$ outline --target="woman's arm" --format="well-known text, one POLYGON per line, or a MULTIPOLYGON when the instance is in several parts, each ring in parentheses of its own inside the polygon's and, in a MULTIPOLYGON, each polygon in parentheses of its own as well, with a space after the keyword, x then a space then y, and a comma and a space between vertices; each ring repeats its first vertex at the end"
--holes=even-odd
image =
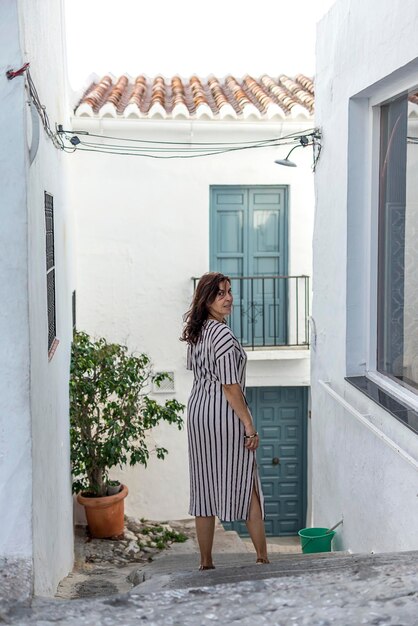
MULTIPOLYGON (((245 433, 248 437, 256 433, 252 418, 244 399, 242 390, 239 384, 235 383, 236 384, 222 384, 223 391, 228 402, 245 427, 245 433)), ((259 440, 258 436, 245 440, 245 447, 251 450, 255 450, 258 446, 259 440)))

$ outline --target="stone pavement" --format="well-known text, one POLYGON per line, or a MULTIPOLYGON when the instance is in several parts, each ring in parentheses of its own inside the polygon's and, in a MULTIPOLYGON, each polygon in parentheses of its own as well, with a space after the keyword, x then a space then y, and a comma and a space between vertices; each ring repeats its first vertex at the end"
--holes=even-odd
MULTIPOLYGON (((135 551, 130 548, 133 530, 142 524, 128 517, 124 540, 114 541, 94 539, 90 540, 87 536, 84 528, 77 527, 75 535, 75 562, 73 571, 59 585, 56 596, 63 599, 70 599, 124 593, 132 589, 134 585, 159 572, 180 556, 181 569, 194 571, 198 564, 198 547, 193 519, 174 521, 165 526, 188 537, 185 543, 172 543, 168 550, 159 551, 152 540, 151 547, 144 547, 135 551)), ((217 555, 232 554, 238 555, 255 554, 251 541, 242 540, 235 531, 226 531, 218 521, 215 528, 214 548, 217 555)), ((272 539, 273 543, 268 544, 270 553, 277 552, 284 553, 301 552, 298 537, 272 539)), ((160 528, 162 523, 146 522, 143 526, 160 528)), ((254 559, 250 556, 246 562, 253 563, 254 559)), ((179 567, 175 565, 175 570, 179 567)))
MULTIPOLYGON (((157 522, 142 521, 127 517, 125 521, 124 536, 110 540, 93 539, 89 537, 85 527, 77 526, 75 530, 74 553, 74 569, 60 584, 57 591, 56 597, 67 599, 105 595, 128 592, 132 587, 131 576, 138 568, 151 562, 155 558, 166 552, 159 549, 157 544, 167 530, 172 534, 182 533, 184 537, 189 536, 189 520, 173 522, 173 527, 168 524, 157 522)), ((173 541, 168 541, 168 545, 173 545, 173 541)), ((191 543, 188 541, 180 546, 191 543)), ((189 548, 182 548, 187 552, 189 548)))
POLYGON ((150 626, 207 626, 211 624, 225 624, 295 626, 358 626, 363 625, 418 626, 418 552, 370 555, 353 555, 334 553, 310 555, 271 553, 271 565, 254 565, 254 555, 242 546, 241 540, 218 529, 218 547, 224 551, 215 554, 217 570, 197 572, 198 560, 194 543, 176 544, 169 551, 148 565, 141 565, 135 581, 143 581, 128 593, 108 596, 70 600, 36 598, 30 607, 17 603, 0 605, 0 624, 51 626, 55 624, 73 626, 111 626, 144 623, 150 626))
POLYGON ((4 557, 0 559, 0 625, 1 623, 1 611, 7 603, 19 604, 25 604, 29 605, 33 586, 31 561, 29 559, 4 557))

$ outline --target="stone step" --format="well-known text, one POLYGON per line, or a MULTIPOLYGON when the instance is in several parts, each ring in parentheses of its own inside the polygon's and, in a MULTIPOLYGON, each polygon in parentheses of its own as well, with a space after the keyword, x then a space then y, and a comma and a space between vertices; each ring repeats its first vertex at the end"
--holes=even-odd
POLYGON ((266 578, 288 576, 297 576, 308 572, 329 571, 355 568, 362 561, 372 558, 368 555, 353 555, 346 552, 326 552, 313 554, 272 554, 268 565, 256 565, 254 555, 248 554, 214 554, 214 561, 216 569, 203 572, 198 571, 198 559, 196 555, 166 555, 164 559, 156 560, 145 567, 139 568, 130 578, 135 587, 132 591, 136 593, 151 593, 157 590, 168 589, 182 589, 202 586, 209 586, 249 580, 260 580, 266 578))
MULTIPOLYGON (((166 553, 154 559, 152 563, 148 564, 143 568, 148 572, 147 577, 151 577, 151 569, 153 572, 164 571, 190 571, 190 569, 194 569, 199 562, 199 555, 196 553, 186 554, 182 553, 180 554, 166 553)), ((296 563, 314 559, 322 561, 329 560, 334 560, 350 554, 351 553, 339 551, 341 552, 335 552, 308 554, 297 553, 293 554, 274 553, 269 555, 269 560, 273 563, 279 562, 282 563, 296 563)), ((238 566, 244 566, 254 564, 256 559, 255 554, 246 552, 228 553, 215 553, 213 555, 213 559, 217 569, 238 566)))
POLYGON ((287 626, 292 625, 309 626, 418 626, 418 550, 417 552, 373 555, 318 555, 277 559, 270 565, 264 566, 249 565, 243 568, 246 575, 233 581, 233 568, 227 567, 205 572, 193 572, 194 581, 183 579, 190 587, 159 588, 156 584, 150 593, 142 593, 140 584, 132 593, 100 598, 81 599, 66 601, 35 599, 31 607, 15 606, 12 610, 2 613, 0 605, 0 622, 17 626, 53 626, 58 623, 67 626, 96 626, 101 623, 110 626, 137 626, 141 623, 159 626, 170 624, 181 626, 210 626, 214 624, 238 624, 242 626, 287 626), (291 562, 305 564, 308 568, 301 572, 289 571, 291 562), (280 563, 287 566, 278 570, 280 563))

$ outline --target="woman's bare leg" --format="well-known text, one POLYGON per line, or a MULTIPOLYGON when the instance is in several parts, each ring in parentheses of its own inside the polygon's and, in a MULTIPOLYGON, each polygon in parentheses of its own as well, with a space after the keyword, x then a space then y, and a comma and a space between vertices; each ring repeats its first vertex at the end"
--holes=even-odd
POLYGON ((213 566, 212 555, 212 549, 214 536, 215 520, 214 516, 203 517, 197 516, 195 520, 197 536, 201 557, 201 566, 209 567, 213 566))
POLYGON ((249 518, 246 522, 246 525, 257 554, 257 559, 262 559, 268 562, 265 531, 259 498, 254 486, 251 498, 249 518))

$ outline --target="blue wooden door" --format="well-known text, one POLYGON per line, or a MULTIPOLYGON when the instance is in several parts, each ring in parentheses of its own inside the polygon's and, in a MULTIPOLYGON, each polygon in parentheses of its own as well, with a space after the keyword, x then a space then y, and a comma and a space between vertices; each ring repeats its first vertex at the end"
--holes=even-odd
MULTIPOLYGON (((279 536, 294 535, 305 526, 306 508, 307 458, 307 387, 256 387, 247 389, 247 398, 260 438, 260 446, 257 452, 257 461, 265 502, 266 519, 265 524, 267 536, 279 536)), ((243 535, 248 535, 244 522, 235 522, 224 526, 243 535)))
POLYGON ((232 329, 244 345, 285 345, 287 337, 287 281, 274 279, 267 277, 287 274, 287 187, 269 186, 239 187, 229 186, 212 186, 211 191, 210 255, 210 268, 214 271, 219 271, 231 277, 234 296, 234 307, 230 322, 232 329), (244 276, 255 278, 243 281, 237 279, 244 276))

